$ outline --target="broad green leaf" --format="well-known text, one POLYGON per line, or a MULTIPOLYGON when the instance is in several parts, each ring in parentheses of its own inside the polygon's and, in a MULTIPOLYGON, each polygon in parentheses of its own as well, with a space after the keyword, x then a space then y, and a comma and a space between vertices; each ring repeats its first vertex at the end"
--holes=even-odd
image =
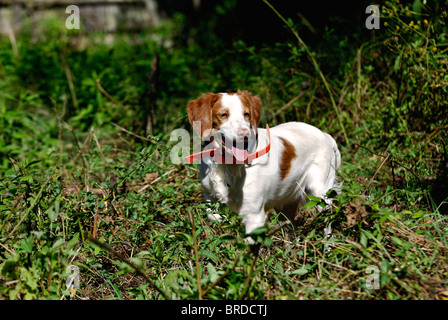
POLYGON ((207 265, 207 269, 210 277, 210 281, 213 282, 215 282, 219 277, 218 273, 215 268, 211 263, 208 263, 207 265))
POLYGON ((304 206, 305 209, 308 210, 309 210, 315 207, 318 203, 317 201, 308 201, 304 206))
POLYGON ((303 268, 299 269, 297 269, 290 272, 288 272, 288 274, 297 275, 305 275, 308 271, 307 269, 303 268))

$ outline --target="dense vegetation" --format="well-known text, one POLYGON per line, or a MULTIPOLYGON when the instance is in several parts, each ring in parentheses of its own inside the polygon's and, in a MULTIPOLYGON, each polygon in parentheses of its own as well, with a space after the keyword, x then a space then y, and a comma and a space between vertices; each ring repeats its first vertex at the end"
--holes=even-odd
POLYGON ((258 27, 248 17, 248 7, 234 1, 217 1, 205 8, 208 19, 192 19, 188 13, 171 12, 161 26, 136 34, 103 35, 65 29, 57 19, 42 23, 39 32, 29 27, 16 34, 0 38, 0 299, 434 299, 448 299, 448 220, 447 211, 448 167, 448 93, 448 1, 412 1, 406 4, 396 0, 380 3, 381 27, 377 30, 365 29, 365 6, 351 19, 340 12, 314 19, 306 14, 290 16, 293 11, 262 1, 249 1, 269 21, 258 27), (180 127, 191 131, 184 108, 189 100, 209 91, 233 91, 239 88, 260 95, 263 102, 262 126, 297 120, 311 123, 337 138, 343 160, 339 176, 344 192, 336 197, 333 208, 318 214, 313 208, 320 200, 313 197, 301 211, 302 226, 294 230, 281 220, 281 212, 272 212, 269 224, 254 235, 263 245, 258 253, 245 244, 239 216, 229 214, 224 204, 216 208, 229 218, 220 224, 207 221, 196 165, 171 164, 171 131, 180 127), (80 269, 80 289, 66 290, 70 264, 80 269), (332 238, 325 238, 324 227, 333 229, 332 238))

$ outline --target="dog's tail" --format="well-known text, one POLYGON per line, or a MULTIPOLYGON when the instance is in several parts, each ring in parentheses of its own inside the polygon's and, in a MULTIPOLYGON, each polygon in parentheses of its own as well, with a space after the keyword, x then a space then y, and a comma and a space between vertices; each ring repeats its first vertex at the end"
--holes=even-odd
POLYGON ((335 171, 337 171, 340 166, 341 162, 341 156, 339 151, 337 145, 336 141, 330 135, 330 141, 334 154, 335 157, 334 166, 335 171))
MULTIPOLYGON (((335 175, 341 164, 341 155, 336 142, 333 137, 332 137, 328 134, 326 134, 327 139, 329 142, 332 148, 333 152, 332 167, 335 173, 335 175)), ((342 192, 342 182, 336 177, 335 177, 334 181, 333 186, 331 189, 335 191, 339 194, 342 192)))

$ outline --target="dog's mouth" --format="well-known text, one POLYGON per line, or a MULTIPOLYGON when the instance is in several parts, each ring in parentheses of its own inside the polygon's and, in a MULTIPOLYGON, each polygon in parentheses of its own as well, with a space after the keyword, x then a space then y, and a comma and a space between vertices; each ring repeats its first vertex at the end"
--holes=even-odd
POLYGON ((222 137, 222 142, 223 152, 234 155, 232 156, 239 161, 245 161, 248 157, 248 145, 249 141, 248 137, 245 137, 243 141, 236 141, 234 138, 232 141, 232 146, 230 147, 225 143, 229 141, 226 141, 225 137, 222 137))

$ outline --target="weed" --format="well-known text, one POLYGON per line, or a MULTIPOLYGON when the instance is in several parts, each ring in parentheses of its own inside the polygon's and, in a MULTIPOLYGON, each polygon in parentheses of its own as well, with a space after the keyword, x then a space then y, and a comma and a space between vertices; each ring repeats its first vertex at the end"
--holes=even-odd
MULTIPOLYGON (((16 35, 17 47, 12 49, 9 39, 0 37, 0 297, 6 299, 433 299, 445 299, 448 288, 448 220, 446 213, 447 138, 446 133, 446 13, 443 6, 408 6, 392 0, 381 6, 382 32, 366 40, 360 34, 342 35, 327 27, 318 42, 307 45, 304 33, 315 28, 311 24, 296 23, 271 8, 272 14, 298 42, 283 41, 272 44, 253 43, 240 39, 231 43, 203 30, 218 28, 227 11, 239 5, 234 0, 215 7, 212 19, 192 27, 181 12, 152 32, 161 36, 156 40, 144 32, 136 42, 128 35, 116 35, 113 45, 104 42, 101 35, 69 35, 55 23, 49 23, 47 37, 31 40, 30 30, 16 35), (259 242, 254 248, 247 245, 240 219, 221 204, 213 208, 226 219, 221 223, 208 221, 196 166, 171 164, 169 136, 172 129, 188 126, 185 111, 187 101, 203 92, 244 88, 260 94, 265 105, 262 121, 271 125, 290 120, 304 120, 322 128, 337 138, 343 160, 338 176, 343 185, 341 195, 329 194, 334 204, 327 208, 324 199, 310 197, 298 217, 301 223, 296 226, 283 220, 282 212, 271 212, 268 224, 249 235, 259 242), (147 135, 143 106, 152 60, 157 54, 161 62, 152 135, 147 135), (72 266, 79 267, 79 288, 68 288, 65 281, 73 277, 72 266), (75 40, 85 37, 86 49, 78 50, 75 40), (204 46, 214 38, 215 46, 204 46), (359 46, 348 44, 354 38, 359 46), (185 29, 190 37, 184 41, 185 29)), ((267 8, 266 0, 258 4, 267 8)))

